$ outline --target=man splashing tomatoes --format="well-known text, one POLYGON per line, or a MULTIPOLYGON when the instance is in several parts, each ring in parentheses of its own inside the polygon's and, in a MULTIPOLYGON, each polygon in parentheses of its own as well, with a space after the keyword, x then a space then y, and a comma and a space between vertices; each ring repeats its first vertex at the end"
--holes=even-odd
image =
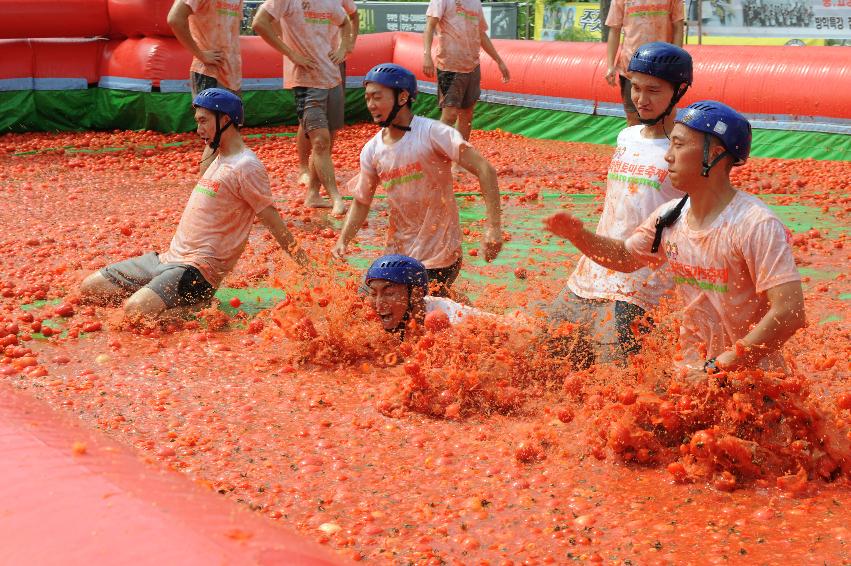
POLYGON ((193 101, 197 131, 215 158, 194 187, 168 251, 160 254, 152 252, 107 266, 87 277, 81 287, 82 298, 94 303, 113 304, 125 300, 125 313, 131 320, 160 315, 166 310, 178 308, 196 308, 209 302, 224 277, 236 264, 244 248, 255 216, 263 223, 281 246, 301 266, 308 267, 310 259, 298 245, 274 206, 266 170, 255 154, 244 144, 239 129, 243 121, 243 107, 240 98, 230 91, 219 88, 210 88, 199 93, 193 101))

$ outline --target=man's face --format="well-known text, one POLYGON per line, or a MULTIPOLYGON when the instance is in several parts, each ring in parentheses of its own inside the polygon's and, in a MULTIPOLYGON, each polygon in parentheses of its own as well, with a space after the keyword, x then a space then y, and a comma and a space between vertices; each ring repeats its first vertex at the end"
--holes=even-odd
MULTIPOLYGON (((388 118, 393 109, 395 93, 393 89, 384 86, 377 83, 371 82, 366 85, 365 90, 365 98, 368 110, 372 116, 374 123, 380 123, 388 118)), ((408 93, 403 91, 399 95, 399 101, 400 105, 404 105, 408 98, 408 93)))
MULTIPOLYGON (((704 139, 703 134, 678 122, 672 130, 670 137, 671 142, 668 150, 665 155, 671 181, 674 187, 687 192, 690 184, 701 178, 704 139)), ((710 161, 723 149, 716 143, 712 143, 710 149, 710 161)))
POLYGON ((195 109, 195 120, 197 124, 197 128, 196 130, 198 134, 206 144, 209 144, 215 136, 216 124, 216 114, 207 109, 199 107, 195 109))
POLYGON ((375 278, 367 284, 369 290, 368 299, 379 318, 385 330, 390 331, 395 330, 402 323, 409 306, 409 291, 406 285, 375 278))
POLYGON ((664 112, 669 104, 674 93, 673 84, 654 76, 636 72, 631 74, 630 78, 632 85, 631 95, 632 101, 638 111, 640 118, 647 120, 655 118, 664 112))

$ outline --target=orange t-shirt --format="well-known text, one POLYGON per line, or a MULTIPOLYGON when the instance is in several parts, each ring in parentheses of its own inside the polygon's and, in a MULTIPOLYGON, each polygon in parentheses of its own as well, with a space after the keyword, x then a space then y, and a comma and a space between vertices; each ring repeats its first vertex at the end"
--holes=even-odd
POLYGON ((386 244, 387 252, 407 255, 419 260, 428 268, 442 268, 452 265, 461 255, 461 237, 458 210, 453 189, 451 164, 458 161, 462 147, 469 145, 455 129, 440 122, 417 116, 410 123, 411 130, 392 145, 385 144, 380 130, 362 149, 360 160, 360 172, 355 181, 353 197, 361 203, 370 204, 379 184, 385 189, 390 210, 388 235, 386 244))
POLYGON ((183 0, 193 11, 189 18, 190 33, 201 50, 221 50, 224 54, 224 59, 221 65, 209 67, 194 57, 190 68, 192 72, 215 77, 221 86, 236 91, 241 88, 242 74, 242 65, 239 40, 242 15, 242 0, 183 0))
POLYGON ((623 32, 623 39, 619 46, 619 50, 615 60, 617 72, 621 75, 626 75, 629 62, 636 50, 645 43, 657 41, 671 42, 673 38, 674 23, 684 21, 684 0, 612 0, 611 7, 605 23, 609 27, 621 27, 623 32))
POLYGON ((488 29, 484 16, 480 0, 430 0, 426 15, 438 19, 437 30, 438 41, 435 65, 439 70, 464 73, 472 72, 479 64, 479 55, 481 44, 480 33, 488 29))
POLYGON ((272 204, 273 200, 265 167, 251 150, 247 148, 239 154, 225 157, 220 155, 214 160, 194 188, 190 197, 168 251, 160 256, 160 262, 187 264, 196 267, 211 285, 218 287, 224 277, 236 264, 246 244, 251 227, 257 214, 272 204))
MULTIPOLYGON (((661 245, 656 255, 651 253, 656 219, 677 203, 672 201, 661 206, 626 240, 626 248, 635 257, 649 265, 658 266, 668 264, 684 308, 679 340, 685 365, 693 369, 702 369, 705 361, 699 353, 701 344, 706 346, 707 358, 713 358, 734 347, 770 309, 765 293, 768 289, 801 279, 794 260, 786 228, 771 210, 755 196, 737 190, 733 199, 708 228, 701 230, 691 229, 688 224, 688 203, 684 208, 678 221, 671 227, 664 230, 661 245)), ((764 356, 759 365, 766 369, 783 369, 784 365, 779 350, 764 356)))
POLYGON ((293 64, 289 58, 284 57, 284 88, 304 87, 330 89, 340 84, 342 80, 338 64, 333 63, 328 54, 340 47, 340 27, 348 16, 340 0, 266 0, 260 7, 275 19, 279 20, 282 32, 282 39, 285 44, 302 55, 312 57, 317 63, 317 68, 312 70, 293 64))

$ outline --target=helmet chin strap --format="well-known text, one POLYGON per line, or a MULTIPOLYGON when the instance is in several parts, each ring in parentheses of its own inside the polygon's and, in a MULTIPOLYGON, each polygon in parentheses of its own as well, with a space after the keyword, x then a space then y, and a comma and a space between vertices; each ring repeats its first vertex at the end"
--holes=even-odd
POLYGON ((644 125, 649 126, 654 126, 669 115, 688 89, 687 85, 680 84, 677 88, 678 89, 672 97, 670 102, 666 109, 657 117, 650 119, 643 119, 639 117, 639 122, 644 125))
POLYGON ((229 127, 233 125, 233 122, 229 119, 227 124, 223 128, 220 124, 220 118, 223 114, 220 112, 216 112, 216 129, 215 134, 213 140, 209 144, 209 146, 214 153, 219 149, 221 142, 221 136, 229 127))
POLYGON ((386 120, 379 122, 379 125, 385 128, 388 127, 393 127, 405 132, 411 131, 411 127, 398 125, 393 123, 402 107, 398 102, 398 98, 401 91, 398 89, 394 89, 394 104, 392 109, 386 120))
POLYGON ((708 177, 711 169, 723 158, 728 155, 732 155, 726 150, 717 156, 711 163, 709 162, 710 140, 710 134, 704 132, 704 137, 703 156, 701 176, 708 177))

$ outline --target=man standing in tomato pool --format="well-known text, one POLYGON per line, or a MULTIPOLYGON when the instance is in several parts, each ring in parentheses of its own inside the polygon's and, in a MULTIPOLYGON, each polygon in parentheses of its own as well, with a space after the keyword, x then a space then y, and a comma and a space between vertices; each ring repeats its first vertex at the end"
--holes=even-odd
POLYGON ((160 254, 153 252, 107 266, 87 277, 81 287, 82 298, 96 303, 113 304, 128 298, 125 304, 125 313, 132 319, 159 315, 168 309, 202 305, 210 301, 223 278, 234 267, 244 248, 255 217, 263 223, 284 250, 304 268, 311 262, 300 248, 275 208, 265 167, 244 143, 238 129, 244 119, 241 99, 229 90, 215 88, 202 91, 193 99, 198 134, 208 145, 215 157, 194 188, 167 252, 160 254))
POLYGON ((563 211, 545 220, 547 230, 572 242, 585 255, 606 268, 629 274, 646 265, 657 267, 668 263, 683 307, 678 347, 684 359, 676 362, 692 378, 722 370, 758 367, 768 370, 785 370, 780 347, 806 323, 801 278, 795 264, 785 226, 759 198, 733 188, 729 177, 732 167, 746 163, 751 145, 751 125, 742 115, 720 102, 704 101, 692 104, 679 114, 671 134, 671 144, 665 156, 673 185, 687 193, 685 197, 660 206, 627 238, 613 238, 587 231, 580 220, 563 211))
POLYGON ((469 140, 471 130, 474 107, 480 96, 480 83, 481 79, 479 53, 481 47, 497 64, 506 84, 510 79, 509 70, 497 52, 486 32, 488 27, 484 17, 480 0, 430 0, 426 15, 427 21, 424 33, 423 73, 428 77, 435 76, 435 63, 432 58, 432 45, 435 29, 439 32, 439 42, 436 59, 439 103, 441 110, 441 121, 451 126, 456 126, 465 140, 469 140))
POLYGON ((335 95, 342 80, 339 66, 351 49, 350 43, 353 39, 352 24, 340 0, 266 0, 256 12, 252 29, 270 45, 284 55, 284 87, 293 89, 300 127, 311 142, 312 160, 316 175, 311 177, 304 203, 307 207, 332 207, 332 215, 343 215, 346 207, 337 187, 331 155, 332 133, 343 126, 342 98, 335 95), (333 202, 329 203, 319 195, 320 183, 328 192, 333 202), (278 36, 275 26, 276 20, 280 26, 282 37, 278 36))
POLYGON ((610 8, 605 24, 609 28, 607 46, 607 60, 608 66, 605 78, 612 87, 618 80, 628 125, 637 125, 639 121, 638 111, 634 105, 630 94, 631 84, 627 70, 629 63, 638 47, 649 42, 667 42, 682 47, 684 31, 684 0, 612 0, 610 8), (623 31, 623 43, 620 42, 623 31))
MULTIPOLYGON (((667 136, 674 126, 674 107, 692 83, 692 59, 684 49, 667 43, 655 42, 640 46, 629 63, 629 72, 632 79, 632 99, 638 109, 641 124, 625 128, 618 136, 617 147, 609 167, 603 211, 596 229, 597 234, 611 238, 626 239, 659 206, 673 199, 682 197, 683 193, 672 186, 665 157, 670 144, 667 136)), ((642 320, 645 312, 658 306, 662 296, 672 289, 673 283, 669 268, 654 270, 644 267, 632 273, 614 273, 583 256, 550 309, 550 325, 567 321, 579 324, 578 339, 572 342, 571 351, 566 353, 578 367, 586 367, 595 361, 625 360, 627 356, 638 351, 640 345, 633 333, 634 323, 642 320), (609 320, 613 320, 617 346, 606 344, 606 336, 612 335, 609 320)), ((637 326, 643 330, 649 329, 647 321, 637 326)))
POLYGON ((388 63, 375 66, 366 76, 364 82, 367 107, 373 118, 382 128, 363 148, 360 157, 360 173, 354 180, 354 201, 345 221, 339 238, 331 253, 339 259, 345 255, 347 247, 367 218, 376 189, 380 183, 387 193, 390 210, 386 252, 403 254, 415 258, 427 267, 432 295, 448 296, 450 288, 460 272, 462 259, 460 221, 454 193, 451 170, 452 162, 457 163, 477 176, 486 205, 488 226, 484 240, 484 257, 487 262, 495 259, 502 247, 501 213, 496 171, 455 129, 437 121, 413 115, 411 105, 417 94, 417 82, 413 73, 398 65, 388 63))
MULTIPOLYGON (((310 139, 305 135, 303 125, 300 124, 296 139, 299 161, 299 172, 298 183, 306 187, 310 186, 312 175, 314 184, 319 183, 316 170, 310 163, 311 145, 310 139)), ((332 99, 329 103, 329 108, 338 113, 337 118, 329 119, 329 123, 344 125, 345 116, 346 76, 346 61, 344 60, 340 65, 341 82, 331 95, 332 99)), ((347 56, 353 51, 357 39, 359 28, 359 15, 354 0, 342 0, 342 5, 352 23, 352 36, 349 42, 349 48, 347 56)), ((331 130, 331 144, 333 149, 335 131, 331 130)), ((338 32, 334 44, 339 46, 340 38, 338 32)))
MULTIPOLYGON (((239 94, 241 89, 242 71, 239 37, 242 14, 242 0, 175 0, 167 17, 167 21, 176 37, 184 47, 192 53, 193 59, 190 68, 190 86, 193 98, 203 90, 216 87, 225 88, 239 94)), ((209 165, 211 152, 206 147, 199 170, 202 175, 209 165)))

